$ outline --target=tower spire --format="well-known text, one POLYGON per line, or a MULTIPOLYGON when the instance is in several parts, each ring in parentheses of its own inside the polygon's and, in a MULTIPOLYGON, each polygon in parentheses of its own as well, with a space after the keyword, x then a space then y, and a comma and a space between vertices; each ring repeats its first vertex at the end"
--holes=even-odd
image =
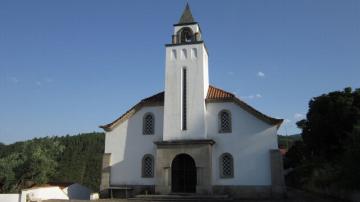
POLYGON ((186 6, 181 17, 179 21, 179 25, 180 24, 192 23, 195 22, 191 12, 190 7, 188 3, 187 1, 186 6))

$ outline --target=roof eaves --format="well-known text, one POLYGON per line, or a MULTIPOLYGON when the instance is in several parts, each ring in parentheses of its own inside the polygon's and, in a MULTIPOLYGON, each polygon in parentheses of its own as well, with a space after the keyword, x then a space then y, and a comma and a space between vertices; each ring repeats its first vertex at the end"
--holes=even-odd
POLYGON ((229 97, 227 98, 214 98, 206 99, 206 102, 232 102, 238 105, 243 109, 249 113, 253 115, 259 119, 271 125, 276 125, 278 129, 283 121, 283 119, 277 119, 266 115, 262 113, 236 97, 229 97))
POLYGON ((99 127, 103 129, 107 132, 111 131, 112 129, 122 123, 128 119, 143 107, 146 106, 162 106, 164 102, 160 100, 160 101, 155 99, 157 99, 164 93, 162 92, 159 93, 149 97, 145 98, 139 102, 131 108, 118 118, 112 122, 111 123, 99 126, 99 127))

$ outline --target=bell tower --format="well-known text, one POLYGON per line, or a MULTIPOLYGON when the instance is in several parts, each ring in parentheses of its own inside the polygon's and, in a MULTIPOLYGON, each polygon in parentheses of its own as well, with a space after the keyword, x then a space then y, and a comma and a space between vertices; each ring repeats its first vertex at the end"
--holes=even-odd
POLYGON ((199 25, 193 18, 189 5, 187 4, 178 23, 174 25, 174 30, 171 44, 166 44, 165 91, 164 114, 164 123, 163 140, 202 139, 206 139, 206 111, 205 100, 207 93, 209 84, 208 79, 208 57, 207 50, 203 41, 199 25))

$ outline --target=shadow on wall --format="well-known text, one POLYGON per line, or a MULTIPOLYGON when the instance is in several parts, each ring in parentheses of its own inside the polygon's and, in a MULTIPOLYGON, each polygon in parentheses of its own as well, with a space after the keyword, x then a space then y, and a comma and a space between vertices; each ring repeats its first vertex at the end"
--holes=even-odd
MULTIPOLYGON (((123 189, 113 190, 113 197, 117 198, 124 197, 126 191, 128 196, 135 194, 149 194, 154 193, 155 177, 147 178, 142 177, 142 160, 145 154, 151 154, 155 161, 156 152, 156 146, 153 142, 162 140, 163 120, 163 109, 160 105, 155 107, 144 107, 122 124, 127 124, 125 129, 127 134, 112 134, 115 135, 125 135, 126 137, 115 138, 114 140, 126 141, 124 143, 120 143, 125 147, 120 149, 124 155, 115 159, 122 159, 111 166, 110 187, 122 187, 123 189), (153 135, 143 135, 143 115, 149 112, 153 113, 155 118, 155 130, 153 135)), ((111 154, 113 159, 113 155, 122 155, 120 154, 111 154)), ((154 163, 154 176, 155 174, 155 162, 154 163)), ((114 142, 116 146, 121 144, 114 142)), ((119 129, 117 127, 113 130, 119 129)))

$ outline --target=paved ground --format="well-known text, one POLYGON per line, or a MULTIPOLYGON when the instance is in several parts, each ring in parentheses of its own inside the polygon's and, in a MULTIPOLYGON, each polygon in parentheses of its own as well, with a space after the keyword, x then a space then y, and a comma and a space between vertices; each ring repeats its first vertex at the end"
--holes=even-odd
MULTIPOLYGON (((345 202, 342 200, 336 199, 324 196, 297 190, 289 189, 287 193, 287 198, 285 199, 279 199, 257 200, 225 200, 223 201, 232 202, 345 202)), ((92 201, 93 202, 150 202, 154 201, 159 202, 170 201, 168 200, 147 200, 117 199, 100 199, 102 200, 92 201)), ((196 201, 188 200, 171 200, 171 202, 194 202, 196 201)), ((64 202, 67 200, 49 200, 46 202, 64 202)), ((203 202, 221 202, 221 200, 207 200, 203 202)), ((84 202, 86 201, 76 200, 71 200, 69 201, 76 202, 84 202)))

